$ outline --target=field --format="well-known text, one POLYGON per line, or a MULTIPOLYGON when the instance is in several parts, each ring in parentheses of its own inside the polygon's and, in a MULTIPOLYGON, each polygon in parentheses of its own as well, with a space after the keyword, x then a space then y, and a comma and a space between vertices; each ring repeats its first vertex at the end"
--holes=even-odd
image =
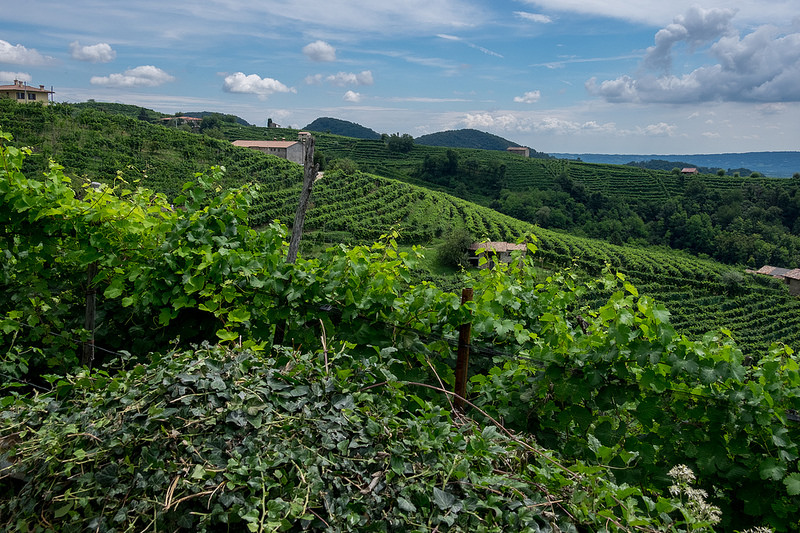
MULTIPOLYGON (((745 270, 666 249, 621 246, 536 227, 484 207, 447 194, 391 178, 407 176, 427 154, 443 154, 446 149, 416 145, 409 154, 390 152, 382 142, 353 139, 323 133, 317 135, 318 148, 329 159, 350 158, 372 173, 328 174, 316 183, 306 221, 306 243, 318 246, 338 242, 353 244, 372 241, 396 229, 401 243, 434 245, 454 227, 465 227, 480 240, 516 240, 532 233, 538 237, 538 259, 549 268, 569 267, 594 276, 606 266, 627 276, 641 291, 665 303, 673 316, 673 323, 682 331, 695 336, 722 327, 728 329, 744 351, 755 356, 766 352, 772 342, 783 342, 797 350, 800 346, 800 302, 789 295, 784 285, 767 278, 747 274, 736 288, 722 281, 727 272, 745 270)), ((112 183, 120 169, 124 178, 173 196, 179 192, 183 179, 214 164, 225 166, 226 183, 233 186, 252 181, 260 186, 259 198, 250 210, 253 224, 264 225, 275 219, 290 223, 293 219, 302 179, 300 167, 277 158, 237 147, 220 140, 141 122, 133 118, 62 106, 31 108, 19 106, 4 111, 0 125, 38 153, 29 168, 43 171, 48 156, 64 166, 69 174, 112 183)), ((591 189, 662 201, 681 190, 680 176, 625 166, 592 164, 573 161, 525 159, 500 152, 460 149, 461 158, 503 162, 507 167, 506 175, 512 188, 545 187, 564 172, 591 189)), ((292 136, 294 130, 270 130, 225 124, 232 134, 245 132, 251 139, 292 136)), ((710 190, 753 186, 751 178, 702 176, 710 190)), ((787 181, 759 177, 756 181, 766 187, 778 187, 787 181)))

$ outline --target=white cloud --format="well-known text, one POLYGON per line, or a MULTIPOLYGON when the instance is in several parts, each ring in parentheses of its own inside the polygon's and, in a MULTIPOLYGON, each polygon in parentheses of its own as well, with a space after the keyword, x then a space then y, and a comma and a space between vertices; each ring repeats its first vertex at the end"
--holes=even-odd
POLYGON ((552 18, 546 15, 526 12, 520 11, 515 11, 514 14, 517 17, 527 21, 538 23, 547 24, 552 22, 552 18))
POLYGON ((525 92, 522 96, 518 96, 514 97, 513 101, 517 103, 523 103, 530 104, 538 102, 541 98, 541 94, 539 90, 534 90, 536 91, 531 91, 525 92))
POLYGON ((13 45, 6 41, 0 39, 0 63, 4 63, 35 66, 38 65, 44 65, 53 62, 54 58, 40 54, 37 50, 27 48, 21 44, 13 45))
MULTIPOLYGON (((625 0, 519 0, 524 3, 546 11, 574 13, 590 16, 598 16, 618 19, 659 26, 669 23, 676 13, 683 12, 698 4, 698 0, 672 0, 668 3, 661 0, 639 0, 632 2, 625 0)), ((798 16, 796 3, 789 0, 761 0, 757 2, 750 0, 703 0, 702 4, 706 9, 717 8, 736 10, 740 19, 755 25, 766 23, 781 24, 798 16)))
POLYGON ((645 65, 668 72, 672 63, 672 50, 675 44, 684 41, 693 48, 713 41, 733 31, 731 21, 735 14, 735 10, 727 9, 704 9, 698 6, 693 6, 685 14, 674 18, 673 23, 658 31, 655 36, 655 45, 649 48, 645 57, 645 65))
POLYGON ((238 72, 228 76, 224 79, 223 88, 224 91, 234 93, 255 94, 263 99, 274 93, 281 93, 296 92, 295 88, 290 88, 279 81, 271 78, 262 78, 256 74, 246 75, 242 72, 238 72))
POLYGON ((353 90, 349 90, 344 94, 343 98, 345 101, 353 103, 358 103, 362 100, 362 96, 360 93, 352 91, 353 90))
POLYGON ((640 129, 641 134, 649 136, 672 136, 677 132, 678 128, 673 124, 668 124, 664 122, 660 122, 656 124, 650 124, 640 129))
POLYGON ((116 53, 108 43, 100 43, 92 45, 81 46, 77 40, 70 43, 70 52, 73 59, 95 63, 105 63, 113 61, 116 57, 116 53))
POLYGON ((373 85, 374 81, 371 71, 366 70, 359 73, 344 72, 340 72, 334 75, 325 76, 321 74, 308 75, 305 79, 305 83, 311 85, 326 82, 332 85, 343 87, 349 85, 373 85))
POLYGON ((145 65, 129 69, 122 73, 115 73, 108 76, 93 76, 90 80, 90 84, 120 88, 143 87, 156 87, 168 82, 173 81, 175 78, 159 68, 151 65, 145 65))
POLYGON ((644 65, 663 71, 660 75, 644 74, 637 78, 625 75, 613 80, 597 81, 594 77, 585 84, 588 92, 612 102, 679 103, 722 101, 758 102, 800 102, 800 33, 795 29, 787 33, 774 26, 763 25, 743 37, 730 29, 731 12, 724 10, 704 10, 694 7, 683 17, 677 17, 675 24, 656 33, 656 45, 648 50, 644 65), (663 72, 671 67, 674 44, 683 41, 692 47, 715 39, 707 54, 717 62, 698 67, 690 72, 680 75, 663 72))
POLYGON ((340 72, 336 74, 325 77, 325 81, 336 86, 359 85, 373 85, 374 81, 371 71, 366 70, 359 73, 344 72, 340 72))
POLYGON ((303 49, 303 53, 311 60, 317 62, 330 62, 336 60, 336 50, 333 46, 326 42, 321 40, 318 40, 307 45, 303 49))
POLYGON ((321 74, 313 74, 315 75, 310 75, 305 78, 305 83, 309 85, 321 84, 324 80, 324 76, 321 74))
POLYGON ((15 80, 26 82, 31 82, 32 78, 29 73, 21 72, 0 71, 0 84, 11 84, 15 80))

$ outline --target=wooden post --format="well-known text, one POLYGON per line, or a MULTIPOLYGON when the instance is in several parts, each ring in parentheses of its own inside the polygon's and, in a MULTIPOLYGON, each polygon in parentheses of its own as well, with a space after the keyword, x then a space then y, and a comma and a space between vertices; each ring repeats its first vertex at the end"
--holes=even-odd
POLYGON ((310 136, 305 139, 304 166, 304 178, 303 185, 292 229, 292 233, 286 262, 295 263, 297 256, 300 242, 303 230, 305 215, 307 209, 317 172, 317 167, 313 164, 315 142, 313 136, 310 136))
MULTIPOLYGON (((305 215, 310 200, 313 184, 316 178, 318 167, 313 163, 314 155, 315 141, 313 136, 309 136, 304 139, 304 176, 303 185, 293 225, 287 257, 287 262, 292 264, 296 262, 303 230, 305 215)), ((286 320, 276 324, 275 334, 273 340, 273 345, 281 345, 284 339, 286 327, 286 320)))
MULTIPOLYGON (((459 340, 455 373, 455 406, 459 411, 464 411, 464 398, 466 398, 466 388, 469 358, 469 348, 471 333, 471 323, 467 322, 459 327, 459 340)), ((462 291, 462 305, 473 299, 473 288, 464 288, 462 291)))
POLYGON ((85 329, 89 331, 90 336, 89 340, 84 343, 81 364, 91 368, 95 354, 94 342, 95 338, 96 308, 96 288, 93 281, 97 273, 98 266, 97 262, 93 262, 88 265, 87 276, 86 301, 85 324, 85 329))

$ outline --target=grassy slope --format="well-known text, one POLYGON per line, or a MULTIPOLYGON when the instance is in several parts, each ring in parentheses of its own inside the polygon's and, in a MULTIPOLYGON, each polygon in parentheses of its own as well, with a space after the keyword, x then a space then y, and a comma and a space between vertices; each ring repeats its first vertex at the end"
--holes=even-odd
MULTIPOLYGON (((780 341, 800 349, 800 300, 790 297, 785 287, 766 278, 747 276, 738 293, 730 294, 720 277, 733 268, 674 252, 615 245, 537 228, 452 196, 376 175, 360 174, 353 176, 327 176, 315 184, 313 203, 306 222, 307 240, 352 242, 372 239, 397 228, 405 242, 430 243, 455 226, 464 226, 483 238, 513 240, 533 231, 539 239, 539 257, 545 265, 571 266, 594 273, 606 264, 624 273, 644 292, 668 304, 676 326, 688 334, 700 334, 719 327, 727 327, 748 353, 762 354, 771 342, 780 341)), ((31 172, 43 168, 49 156, 66 167, 67 173, 101 181, 113 181, 119 168, 129 179, 140 178, 145 185, 172 195, 178 192, 182 183, 214 163, 226 165, 229 185, 252 181, 263 184, 262 202, 252 210, 255 224, 278 218, 287 223, 291 222, 300 188, 301 169, 297 165, 253 151, 232 147, 229 143, 123 117, 69 106, 35 107, 0 101, 0 127, 14 134, 19 144, 30 145, 45 157, 32 158, 31 172)), ((527 160, 504 153, 464 150, 465 156, 502 158, 519 184, 524 179, 528 187, 552 179, 566 168, 571 175, 583 173, 587 185, 600 188, 627 184, 629 190, 668 197, 680 184, 668 174, 618 166, 556 161, 527 160)), ((442 148, 416 146, 410 154, 390 154, 380 141, 366 141, 319 134, 318 145, 330 157, 349 157, 383 175, 402 176, 428 153, 441 153, 442 148)), ((294 135, 293 131, 224 125, 226 135, 252 139, 294 135)), ((724 177, 717 186, 738 186, 736 180, 724 177)))

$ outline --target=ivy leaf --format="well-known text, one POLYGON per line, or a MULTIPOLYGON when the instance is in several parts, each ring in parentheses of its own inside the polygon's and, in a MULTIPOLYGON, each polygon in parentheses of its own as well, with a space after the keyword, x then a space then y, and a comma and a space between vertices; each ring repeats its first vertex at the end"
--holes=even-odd
POLYGON ((408 500, 402 497, 398 497, 397 502, 400 509, 406 512, 412 513, 417 511, 416 506, 408 500))
POLYGON ((787 493, 792 496, 800 495, 800 473, 792 473, 783 479, 783 483, 785 484, 787 489, 787 493))
POLYGON ((456 499, 454 495, 445 491, 441 490, 434 486, 433 493, 434 499, 434 503, 443 511, 448 509, 452 507, 456 499))

